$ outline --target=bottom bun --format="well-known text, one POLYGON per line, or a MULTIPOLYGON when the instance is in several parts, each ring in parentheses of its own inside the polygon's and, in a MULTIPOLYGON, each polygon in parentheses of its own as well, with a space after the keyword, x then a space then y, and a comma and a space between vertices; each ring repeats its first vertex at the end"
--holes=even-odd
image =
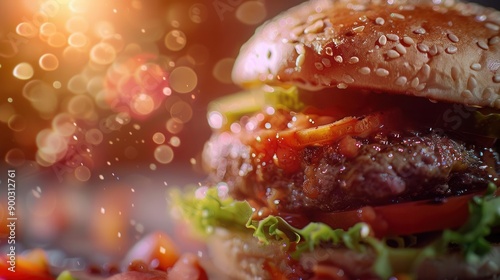
MULTIPOLYGON (((216 268, 230 279, 351 279, 355 278, 364 279, 378 279, 372 268, 376 258, 374 250, 360 253, 341 247, 329 248, 327 243, 324 248, 317 248, 311 252, 303 253, 298 260, 293 259, 286 251, 282 242, 272 241, 268 244, 264 245, 251 235, 239 232, 232 232, 218 227, 208 241, 207 245, 211 261, 216 268)), ((473 263, 467 263, 460 254, 454 253, 444 256, 422 261, 416 271, 417 279, 500 279, 500 246, 496 245, 484 258, 473 263)))

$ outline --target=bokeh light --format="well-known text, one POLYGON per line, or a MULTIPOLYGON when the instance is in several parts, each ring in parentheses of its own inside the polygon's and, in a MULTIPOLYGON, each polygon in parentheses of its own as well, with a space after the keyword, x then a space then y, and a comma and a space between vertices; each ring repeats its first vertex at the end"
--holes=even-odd
POLYGON ((41 25, 40 24, 40 29, 39 31, 40 35, 47 38, 52 35, 53 35, 57 32, 57 28, 55 24, 51 22, 46 22, 41 25))
POLYGON ((174 51, 178 51, 184 48, 187 42, 186 41, 186 36, 182 31, 178 30, 173 30, 171 31, 165 35, 165 45, 169 50, 174 51))
POLYGON ((38 30, 36 28, 32 23, 26 22, 22 22, 18 24, 16 28, 16 33, 21 36, 28 38, 32 38, 36 36, 38 34, 38 30))
POLYGON ((59 65, 59 62, 58 57, 51 53, 46 53, 41 56, 39 60, 39 65, 42 70, 49 71, 53 71, 57 69, 59 65))
POLYGON ((234 63, 234 59, 232 58, 225 58, 220 60, 215 64, 215 65, 212 73, 215 78, 222 83, 228 84, 232 83, 231 74, 232 68, 234 63))
POLYGON ((162 164, 167 164, 171 162, 173 160, 174 156, 174 152, 172 148, 170 146, 166 145, 161 145, 157 147, 154 152, 154 156, 157 161, 158 162, 162 164))
POLYGON ((13 72, 14 77, 15 77, 21 80, 28 80, 32 78, 34 74, 34 70, 30 63, 25 62, 21 62, 23 63, 20 63, 14 67, 13 72))
POLYGON ((185 66, 181 66, 174 69, 170 76, 170 84, 172 89, 179 93, 188 93, 194 90, 198 82, 198 78, 196 72, 191 68, 185 66))
POLYGON ((261 1, 246 1, 237 7, 236 14, 236 18, 245 24, 251 25, 255 25, 263 22, 266 17, 267 13, 266 8, 261 1))
POLYGON ((111 44, 103 42, 100 42, 93 46, 90 53, 90 59, 95 63, 102 65, 106 65, 110 64, 115 60, 116 56, 116 51, 111 44))

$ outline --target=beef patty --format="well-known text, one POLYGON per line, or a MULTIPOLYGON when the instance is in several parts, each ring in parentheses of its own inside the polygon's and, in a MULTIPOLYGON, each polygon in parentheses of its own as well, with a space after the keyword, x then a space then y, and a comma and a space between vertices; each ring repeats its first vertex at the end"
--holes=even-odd
POLYGON ((368 205, 377 205, 423 199, 434 199, 454 195, 459 195, 483 189, 496 173, 490 166, 496 166, 498 162, 497 154, 491 149, 466 144, 462 141, 452 139, 448 136, 429 129, 424 132, 379 132, 365 138, 347 136, 334 143, 318 146, 308 146, 294 151, 298 166, 292 173, 270 160, 263 162, 256 159, 255 152, 252 147, 243 143, 239 134, 223 132, 213 135, 204 150, 204 159, 210 174, 209 180, 213 182, 227 182, 232 196, 249 201, 256 207, 276 212, 341 211, 368 205))

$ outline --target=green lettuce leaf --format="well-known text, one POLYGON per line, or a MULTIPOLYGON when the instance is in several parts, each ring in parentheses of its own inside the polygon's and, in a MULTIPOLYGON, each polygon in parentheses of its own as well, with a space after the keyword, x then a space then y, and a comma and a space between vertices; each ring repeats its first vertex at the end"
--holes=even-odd
POLYGON ((477 134, 488 137, 496 138, 500 138, 500 114, 496 112, 482 112, 479 110, 473 112, 473 126, 471 130, 477 132, 477 134))
POLYGON ((397 273, 413 274, 421 262, 426 259, 433 258, 446 254, 450 244, 459 246, 464 257, 469 262, 475 262, 488 253, 491 247, 486 238, 490 233, 492 227, 500 226, 500 197, 494 196, 496 189, 495 184, 490 184, 485 195, 474 197, 469 206, 470 214, 468 221, 459 230, 444 230, 442 235, 429 245, 422 248, 392 248, 384 241, 372 237, 369 225, 362 223, 358 223, 346 231, 341 229, 333 229, 326 224, 313 222, 301 229, 293 227, 280 217, 274 216, 269 216, 261 220, 253 219, 253 210, 249 203, 235 200, 227 196, 227 186, 223 185, 218 187, 206 188, 188 194, 177 192, 173 194, 173 204, 180 208, 184 218, 188 220, 202 233, 209 234, 217 227, 223 227, 238 231, 246 231, 252 234, 263 244, 267 244, 272 240, 277 240, 287 245, 293 243, 297 246, 283 246, 290 249, 292 257, 299 258, 303 253, 312 251, 323 244, 340 245, 361 253, 371 250, 376 252, 377 256, 373 266, 375 273, 382 278, 386 279, 397 273))

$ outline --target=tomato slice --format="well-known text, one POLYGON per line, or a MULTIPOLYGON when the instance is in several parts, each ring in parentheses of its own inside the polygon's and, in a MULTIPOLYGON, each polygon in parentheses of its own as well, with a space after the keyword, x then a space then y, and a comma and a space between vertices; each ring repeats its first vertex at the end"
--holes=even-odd
POLYGON ((322 222, 334 228, 338 228, 346 230, 357 223, 362 222, 369 224, 374 232, 375 236, 380 237, 395 235, 406 235, 443 230, 449 228, 451 229, 459 227, 465 223, 469 215, 468 204, 470 200, 476 193, 446 198, 438 202, 433 200, 428 200, 387 205, 379 206, 368 206, 355 210, 350 211, 325 213, 317 212, 308 217, 311 221, 322 222))

